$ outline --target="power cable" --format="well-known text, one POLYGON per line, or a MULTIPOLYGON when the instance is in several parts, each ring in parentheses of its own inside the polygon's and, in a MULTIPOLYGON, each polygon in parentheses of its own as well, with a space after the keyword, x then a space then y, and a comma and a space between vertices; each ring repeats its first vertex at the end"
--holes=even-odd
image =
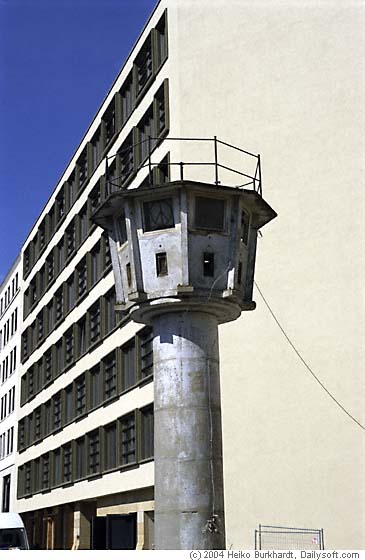
POLYGON ((299 352, 281 325, 259 287, 256 281, 255 285, 261 297, 273 318, 284 336, 294 351, 306 368, 322 388, 327 394, 340 408, 343 412, 361 428, 365 431, 365 427, 353 416, 347 411, 344 407, 332 394, 319 379, 299 352))

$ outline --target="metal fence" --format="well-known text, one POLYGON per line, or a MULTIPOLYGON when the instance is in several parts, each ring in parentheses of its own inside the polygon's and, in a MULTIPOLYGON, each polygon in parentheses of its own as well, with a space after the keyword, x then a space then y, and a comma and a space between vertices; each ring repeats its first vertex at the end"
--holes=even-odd
POLYGON ((323 529, 310 529, 274 526, 259 525, 259 529, 255 531, 255 550, 324 550, 324 540, 323 529))
POLYGON ((124 149, 120 149, 114 154, 105 157, 106 177, 106 183, 119 189, 136 174, 139 170, 148 167, 150 184, 153 185, 153 168, 159 166, 159 162, 153 161, 153 153, 155 149, 162 141, 167 145, 174 142, 181 142, 186 144, 199 143, 210 147, 210 158, 204 161, 198 159, 181 161, 169 161, 164 164, 170 168, 178 166, 180 180, 189 179, 189 169, 200 167, 204 167, 211 170, 207 175, 207 182, 216 185, 221 184, 221 173, 225 171, 241 179, 239 187, 246 187, 251 188, 262 196, 262 181, 261 160, 260 156, 221 140, 216 137, 210 138, 176 138, 168 136, 162 139, 149 137, 139 142, 130 145, 124 149), (224 148, 241 155, 240 168, 229 166, 222 151, 224 148), (113 160, 117 157, 121 157, 123 170, 118 177, 110 177, 109 160, 113 160), (252 168, 252 172, 247 172, 246 167, 252 168))

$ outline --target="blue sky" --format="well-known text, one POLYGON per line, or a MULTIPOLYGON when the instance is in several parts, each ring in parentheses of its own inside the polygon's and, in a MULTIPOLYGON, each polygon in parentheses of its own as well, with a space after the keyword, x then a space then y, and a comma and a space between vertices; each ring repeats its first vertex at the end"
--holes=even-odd
POLYGON ((0 284, 4 278, 17 255, 25 239, 97 110, 158 0, 0 0, 0 221, 0 284))

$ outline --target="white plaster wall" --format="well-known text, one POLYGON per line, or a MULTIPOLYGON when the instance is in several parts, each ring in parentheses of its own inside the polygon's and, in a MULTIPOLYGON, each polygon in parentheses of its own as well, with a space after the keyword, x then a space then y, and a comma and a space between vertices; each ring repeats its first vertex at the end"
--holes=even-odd
MULTIPOLYGON (((364 81, 364 8, 358 2, 266 1, 180 0, 169 3, 179 11, 170 15, 170 80, 172 129, 180 136, 216 136, 262 155, 264 196, 280 216, 264 229, 259 240, 256 279, 290 337, 325 385, 358 420, 364 424, 364 385, 363 381, 364 347, 361 341, 365 323, 362 285, 364 278, 363 179, 364 81)), ((259 523, 324 528, 327 548, 365 548, 364 431, 348 418, 314 381, 281 334, 256 290, 257 310, 220 329, 226 495, 227 547, 254 547, 254 530, 259 523)))

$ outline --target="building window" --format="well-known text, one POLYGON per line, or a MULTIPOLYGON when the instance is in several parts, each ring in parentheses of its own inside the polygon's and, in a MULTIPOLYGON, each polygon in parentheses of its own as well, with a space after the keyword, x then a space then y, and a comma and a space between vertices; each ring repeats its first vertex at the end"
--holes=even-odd
POLYGON ((86 350, 86 320, 84 316, 77 324, 77 335, 78 333, 77 340, 78 345, 77 350, 77 354, 78 358, 79 358, 85 354, 86 350))
POLYGON ((13 412, 15 407, 15 386, 11 388, 9 392, 9 414, 13 412))
POLYGON ((37 320, 37 338, 38 342, 41 342, 43 338, 45 333, 44 330, 44 313, 43 308, 38 315, 37 320))
POLYGON ((91 475, 98 474, 100 470, 100 438, 99 431, 98 429, 88 434, 88 474, 91 475))
POLYGON ((144 329, 138 336, 140 343, 140 353, 141 365, 140 363, 141 377, 142 379, 147 377, 153 374, 153 333, 152 329, 144 329))
POLYGON ((35 414, 34 427, 34 441, 39 441, 42 437, 42 414, 41 407, 40 407, 35 410, 34 416, 35 414))
POLYGON ((69 386, 64 389, 64 423, 65 425, 69 423, 73 420, 74 416, 73 390, 72 385, 69 386))
POLYGON ((90 344, 93 344, 99 340, 101 336, 101 323, 100 310, 100 306, 99 302, 91 308, 89 312, 89 326, 90 340, 90 344))
POLYGON ((153 405, 152 405, 140 410, 141 418, 141 459, 148 459, 154 457, 154 422, 153 405))
POLYGON ((173 208, 173 202, 171 198, 166 198, 164 199, 154 200, 148 201, 143 203, 144 217, 144 231, 152 231, 175 227, 173 208))
POLYGON ((134 169, 134 158, 133 139, 132 132, 123 143, 119 151, 120 161, 120 167, 121 183, 127 180, 128 177, 133 173, 134 169))
POLYGON ((78 480, 84 478, 86 475, 86 451, 85 436, 76 440, 75 445, 75 479, 78 480))
POLYGON ((73 254, 76 248, 76 244, 75 225, 73 221, 69 226, 66 231, 66 250, 67 258, 71 257, 73 254))
MULTIPOLYGON (((29 355, 30 349, 29 347, 28 332, 26 329, 22 334, 22 357, 24 362, 29 355)), ((4 335, 5 337, 5 332, 4 335)))
POLYGON ((104 395, 105 401, 117 395, 117 372, 116 355, 115 351, 103 360, 104 368, 104 395))
POLYGON ((40 458, 38 458, 33 461, 33 493, 34 493, 38 492, 41 488, 41 481, 40 462, 40 458))
POLYGON ((44 384, 46 385, 51 382, 52 378, 52 352, 53 351, 49 350, 44 354, 43 362, 44 376, 44 384))
POLYGON ((62 237, 62 240, 58 243, 57 248, 57 268, 59 274, 62 270, 63 270, 65 262, 65 256, 64 241, 62 237))
POLYGON ((156 94, 154 104, 154 119, 155 123, 156 135, 158 137, 168 128, 167 113, 168 86, 168 80, 165 80, 163 84, 156 94))
POLYGON ((113 288, 105 295, 105 330, 107 335, 110 332, 115 328, 117 323, 115 307, 116 301, 115 288, 113 288))
POLYGON ((53 329, 55 324, 54 301, 52 299, 47 306, 47 311, 48 319, 47 323, 48 331, 49 334, 53 329))
POLYGON ((62 401, 61 398, 61 392, 55 394, 52 399, 53 409, 53 426, 54 430, 59 430, 57 429, 61 428, 62 423, 61 406, 62 401))
POLYGON ((117 464, 117 437, 116 422, 104 427, 104 464, 103 466, 106 471, 116 468, 117 464))
POLYGON ((71 444, 67 444, 63 446, 63 483, 67 483, 72 481, 72 449, 71 444))
POLYGON ((54 258, 53 253, 50 253, 50 254, 47 259, 46 264, 47 262, 47 281, 49 285, 52 281, 53 281, 55 273, 54 266, 54 258))
POLYGON ((51 413, 51 401, 47 401, 44 405, 44 436, 46 437, 51 433, 52 429, 52 425, 51 420, 52 420, 51 413))
POLYGON ((83 259, 77 268, 77 272, 78 282, 77 286, 78 292, 78 297, 80 298, 87 290, 87 268, 86 259, 83 259))
POLYGON ((151 34, 145 42, 143 46, 137 56, 135 61, 137 80, 137 95, 140 94, 146 84, 152 75, 153 71, 152 59, 152 55, 151 34))
POLYGON ((61 449, 57 449, 53 451, 53 486, 57 487, 58 486, 62 483, 62 479, 61 460, 61 449))
POLYGON ((141 164, 146 160, 152 150, 155 136, 154 130, 153 111, 153 107, 151 106, 146 113, 143 118, 138 125, 139 137, 139 160, 141 164))
POLYGON ((65 363, 66 367, 71 365, 73 363, 74 359, 74 337, 73 328, 71 327, 66 333, 64 339, 65 337, 65 363))
POLYGON ((68 312, 72 310, 75 304, 75 287, 74 276, 72 273, 72 275, 67 282, 67 288, 66 286, 67 292, 67 310, 68 312))
POLYGON ((57 196, 56 199, 57 222, 59 223, 65 215, 65 202, 63 188, 57 196))
POLYGON ((156 55, 157 61, 157 67, 161 66, 167 57, 167 40, 166 17, 166 11, 158 23, 156 27, 157 41, 157 51, 156 55))
POLYGON ((85 240, 87 236, 88 232, 88 222, 87 209, 87 205, 85 204, 81 210, 79 212, 79 244, 81 245, 85 240))
POLYGON ((112 102, 109 106, 104 115, 102 119, 104 123, 105 128, 106 144, 110 143, 109 142, 113 137, 116 131, 116 124, 115 105, 115 101, 114 98, 112 102))
POLYGON ((108 238, 108 236, 104 233, 102 236, 103 249, 104 267, 104 272, 105 272, 110 268, 112 264, 111 257, 110 246, 108 238))
POLYGON ((31 463, 30 461, 24 465, 25 473, 25 482, 24 487, 25 495, 27 495, 31 494, 32 489, 31 478, 31 463))
POLYGON ((99 181, 92 190, 89 196, 90 204, 90 213, 93 213, 101 203, 101 186, 100 181, 99 181))
POLYGON ((101 251, 101 246, 100 242, 98 242, 91 252, 91 285, 94 285, 101 277, 102 272, 101 251))
POLYGON ((90 389, 89 390, 90 396, 90 400, 89 407, 91 410, 97 407, 101 402, 101 385, 100 364, 91 369, 89 376, 90 389))
POLYGON ((134 101, 133 100, 133 85, 132 72, 125 81, 120 92, 121 96, 122 116, 122 124, 124 125, 128 119, 133 110, 134 101))
POLYGON ((67 183, 68 185, 68 206, 70 209, 73 205, 77 197, 77 185, 76 174, 74 170, 73 172, 70 176, 67 183))
POLYGON ((57 377, 63 372, 64 368, 64 362, 63 349, 62 338, 55 346, 55 353, 56 357, 55 366, 55 370, 54 374, 56 378, 57 377))
POLYGON ((81 187, 88 177, 88 164, 87 151, 87 147, 86 147, 78 161, 79 182, 80 187, 81 187))
POLYGON ((23 418, 19 420, 18 425, 18 443, 19 451, 23 450, 26 446, 25 429, 25 418, 23 418))
POLYGON ((86 385, 85 374, 83 374, 77 378, 75 382, 76 404, 75 402, 76 410, 76 417, 83 415, 86 411, 86 385))
POLYGON ((28 371, 28 396, 30 397, 34 396, 35 392, 34 381, 34 370, 33 365, 28 371))
POLYGON ((50 210, 47 216, 48 218, 48 236, 49 240, 53 235, 55 230, 55 214, 54 205, 50 210))
POLYGON ((136 462, 136 456, 135 419, 135 414, 134 412, 125 416, 120 419, 120 464, 125 465, 136 462))
POLYGON ((49 453, 46 453, 42 458, 42 489, 45 490, 49 488, 50 484, 50 460, 49 453))
POLYGON ((93 169, 95 170, 101 160, 103 151, 102 137, 101 133, 101 129, 100 126, 94 135, 91 142, 92 146, 92 151, 93 169))
POLYGON ((34 437, 34 433, 33 426, 34 428, 33 419, 33 413, 32 413, 27 417, 28 431, 26 428, 27 436, 27 445, 29 446, 33 444, 34 437))
POLYGON ((10 510, 10 491, 11 475, 9 474, 3 477, 2 492, 2 512, 9 512, 10 510))
POLYGON ((123 390, 135 385, 137 381, 136 370, 136 364, 135 341, 133 340, 122 347, 123 367, 123 390))

